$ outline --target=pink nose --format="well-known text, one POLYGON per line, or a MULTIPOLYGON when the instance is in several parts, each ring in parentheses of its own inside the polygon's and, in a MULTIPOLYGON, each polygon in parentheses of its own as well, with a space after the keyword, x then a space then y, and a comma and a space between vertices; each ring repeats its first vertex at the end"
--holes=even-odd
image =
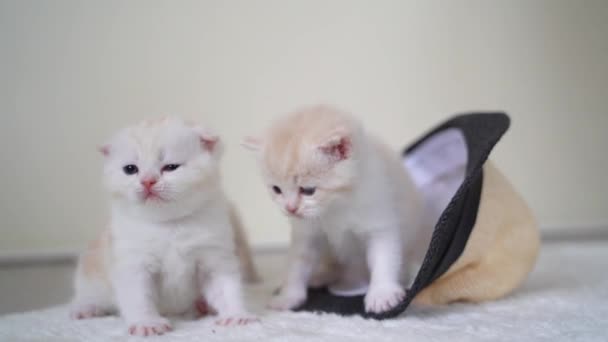
POLYGON ((298 208, 295 206, 288 204, 286 207, 287 211, 292 214, 296 213, 296 212, 298 208))
POLYGON ((141 180, 141 183, 144 187, 147 190, 151 189, 157 182, 157 180, 153 178, 149 178, 141 180))

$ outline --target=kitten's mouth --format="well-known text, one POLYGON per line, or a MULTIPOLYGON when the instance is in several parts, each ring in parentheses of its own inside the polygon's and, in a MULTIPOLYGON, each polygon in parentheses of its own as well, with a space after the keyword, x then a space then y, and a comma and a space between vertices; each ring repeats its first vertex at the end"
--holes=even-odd
POLYGON ((302 214, 297 212, 293 213, 289 212, 291 213, 286 214, 290 217, 301 219, 305 219, 306 217, 302 214))
POLYGON ((143 195, 143 200, 144 202, 153 201, 164 201, 164 198, 163 198, 157 193, 153 191, 146 191, 143 195))

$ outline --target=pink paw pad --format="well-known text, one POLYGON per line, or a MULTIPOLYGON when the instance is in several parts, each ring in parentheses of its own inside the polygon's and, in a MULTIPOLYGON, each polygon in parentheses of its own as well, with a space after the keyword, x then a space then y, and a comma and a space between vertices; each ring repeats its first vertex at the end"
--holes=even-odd
POLYGON ((259 322, 259 319, 255 317, 227 317, 225 318, 217 319, 216 324, 222 326, 223 326, 246 325, 259 322))
POLYGON ((202 317, 207 315, 210 313, 210 309, 208 305, 208 304, 204 298, 199 298, 195 303, 195 307, 197 312, 199 316, 197 317, 202 317))
POLYGON ((172 330, 171 326, 167 324, 161 324, 157 325, 131 325, 128 330, 130 335, 137 336, 143 336, 145 337, 150 336, 161 335, 172 330))

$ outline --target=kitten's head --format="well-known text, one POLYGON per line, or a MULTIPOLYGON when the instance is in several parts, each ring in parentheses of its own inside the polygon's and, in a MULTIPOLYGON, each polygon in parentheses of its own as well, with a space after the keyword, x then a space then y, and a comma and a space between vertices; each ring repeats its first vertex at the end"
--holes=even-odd
POLYGON ((359 144, 361 129, 357 122, 350 116, 336 109, 325 106, 314 106, 292 113, 274 123, 261 138, 247 138, 243 145, 257 153, 268 189, 272 198, 284 213, 295 218, 312 218, 319 217, 333 205, 347 200, 355 185, 359 144))
POLYGON ((105 145, 100 149, 105 158, 104 173, 104 183, 114 202, 129 213, 157 220, 168 220, 178 218, 189 214, 200 206, 205 198, 205 190, 218 184, 218 160, 221 153, 218 137, 208 132, 201 127, 176 118, 161 119, 145 121, 120 131, 105 145))

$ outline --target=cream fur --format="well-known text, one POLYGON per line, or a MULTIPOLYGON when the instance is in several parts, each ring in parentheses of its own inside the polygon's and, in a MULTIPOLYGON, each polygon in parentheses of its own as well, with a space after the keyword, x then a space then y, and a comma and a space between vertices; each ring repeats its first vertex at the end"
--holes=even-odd
POLYGON ((104 180, 111 197, 111 225, 81 257, 75 276, 75 294, 72 305, 72 315, 76 318, 86 318, 118 311, 128 323, 130 334, 143 336, 166 333, 171 327, 170 322, 162 315, 185 315, 194 316, 208 304, 218 315, 218 324, 242 324, 255 320, 243 307, 240 268, 245 271, 245 277, 251 279, 256 277, 245 235, 236 213, 226 199, 221 188, 218 166, 221 150, 217 136, 210 134, 201 128, 175 118, 144 122, 121 131, 102 150, 105 155, 104 180), (151 188, 156 195, 148 198, 142 182, 144 178, 157 180, 151 188), (130 163, 139 167, 136 174, 127 175, 122 168, 130 163), (162 168, 168 164, 179 164, 178 168, 171 172, 162 168))
POLYGON ((419 227, 420 201, 413 185, 402 165, 398 155, 373 137, 369 136, 352 116, 330 107, 316 106, 293 113, 275 122, 261 139, 246 139, 246 146, 258 152, 263 175, 273 199, 284 213, 289 214, 292 235, 288 270, 280 293, 271 300, 270 307, 281 310, 293 308, 305 301, 307 286, 324 284, 338 290, 370 285, 365 298, 366 310, 373 312, 384 311, 396 305, 404 296, 406 254, 419 227), (316 188, 315 194, 309 196, 302 194, 301 188, 316 188), (281 193, 277 194, 273 187, 280 187, 281 193), (292 214, 289 208, 298 208, 292 214))

